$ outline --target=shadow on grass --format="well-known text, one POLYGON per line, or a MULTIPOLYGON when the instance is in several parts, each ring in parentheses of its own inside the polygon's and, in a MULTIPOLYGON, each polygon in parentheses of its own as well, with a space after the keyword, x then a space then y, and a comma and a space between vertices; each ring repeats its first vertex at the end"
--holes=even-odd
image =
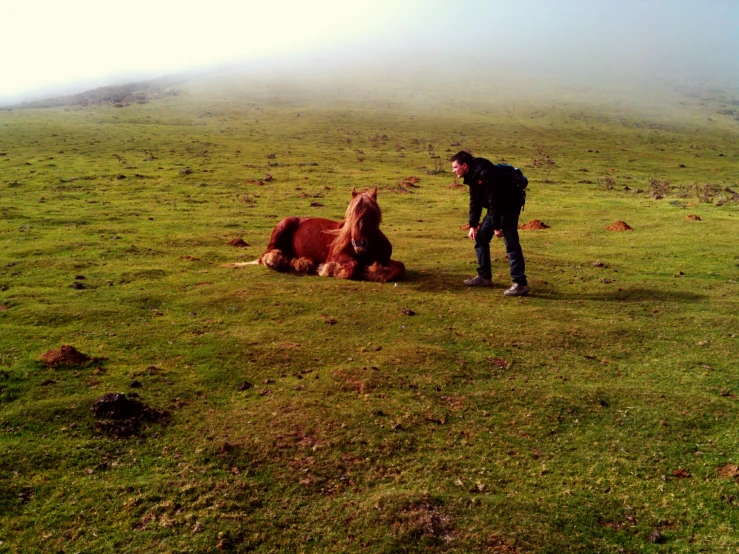
MULTIPOLYGON (((527 297, 545 300, 560 301, 609 301, 632 302, 656 301, 667 302, 700 302, 708 300, 708 296, 689 292, 637 287, 627 289, 584 292, 558 290, 550 285, 531 285, 531 291, 527 297)), ((426 292, 433 293, 441 291, 454 291, 461 292, 471 289, 463 284, 463 280, 468 277, 445 274, 432 274, 420 272, 408 271, 404 282, 411 284, 420 292, 426 292)), ((496 293, 506 289, 511 285, 506 282, 494 282, 492 286, 484 289, 496 293)))
POLYGON ((539 289, 532 289, 528 296, 535 298, 558 301, 602 301, 635 302, 653 301, 686 303, 707 301, 708 296, 688 292, 636 287, 634 288, 610 291, 602 291, 580 292, 559 291, 550 287, 544 287, 539 289))

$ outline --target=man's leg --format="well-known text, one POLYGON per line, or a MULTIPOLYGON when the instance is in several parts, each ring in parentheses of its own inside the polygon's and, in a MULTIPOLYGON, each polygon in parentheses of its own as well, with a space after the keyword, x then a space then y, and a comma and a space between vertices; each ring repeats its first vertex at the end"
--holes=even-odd
POLYGON ((483 220, 481 225, 476 235, 475 242, 475 250, 479 267, 477 268, 478 275, 484 279, 491 280, 492 276, 490 250, 490 243, 492 239, 494 231, 491 218, 486 216, 483 220))
POLYGON ((510 271, 513 283, 515 283, 523 286, 527 286, 527 279, 525 273, 525 261, 519 239, 518 230, 518 226, 519 212, 504 214, 502 218, 502 226, 503 236, 510 266, 510 271))

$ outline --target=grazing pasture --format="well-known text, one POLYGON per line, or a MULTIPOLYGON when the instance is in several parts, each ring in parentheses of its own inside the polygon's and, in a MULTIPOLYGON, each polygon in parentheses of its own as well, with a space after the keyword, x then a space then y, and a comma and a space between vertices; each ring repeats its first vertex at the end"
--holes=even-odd
POLYGON ((136 102, 0 111, 0 552, 492 552, 496 553, 629 552, 727 552, 739 549, 739 366, 739 293, 738 124, 730 108, 739 97, 735 91, 661 90, 647 101, 626 101, 614 93, 534 87, 522 92, 482 84, 465 89, 421 83, 331 84, 313 88, 236 77, 180 83, 176 93, 136 102), (398 284, 279 274, 262 266, 222 267, 259 258, 277 222, 292 214, 341 220, 352 189, 378 188, 383 229, 407 272, 398 284), (473 244, 466 236, 468 194, 449 171, 449 156, 461 149, 521 167, 530 180, 521 236, 532 294, 515 300, 501 296, 510 281, 502 243, 493 241, 494 287, 469 290, 461 282, 475 273, 473 244))

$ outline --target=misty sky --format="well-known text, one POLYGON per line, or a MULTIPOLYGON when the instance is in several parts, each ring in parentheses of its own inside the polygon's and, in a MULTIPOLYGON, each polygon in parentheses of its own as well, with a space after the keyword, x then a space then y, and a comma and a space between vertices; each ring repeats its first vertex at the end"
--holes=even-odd
POLYGON ((416 67, 425 65, 441 73, 455 65, 458 72, 479 71, 493 72, 502 67, 596 79, 605 74, 647 74, 654 72, 733 83, 739 81, 739 1, 729 0, 500 0, 209 0, 197 3, 178 0, 128 0, 114 3, 95 0, 19 0, 3 7, 0 51, 4 53, 0 76, 0 103, 47 95, 74 92, 101 85, 224 64, 246 63, 268 70, 293 62, 305 70, 361 64, 416 67))

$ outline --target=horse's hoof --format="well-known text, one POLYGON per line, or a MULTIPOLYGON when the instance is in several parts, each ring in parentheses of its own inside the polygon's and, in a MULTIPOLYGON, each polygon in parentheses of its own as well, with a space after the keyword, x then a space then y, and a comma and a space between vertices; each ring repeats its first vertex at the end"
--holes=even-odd
POLYGON ((325 277, 339 277, 341 272, 342 266, 335 262, 327 262, 318 266, 318 275, 325 277))
POLYGON ((290 262, 283 255, 282 251, 277 249, 264 253, 260 259, 260 263, 276 271, 282 272, 287 271, 290 267, 290 262))

